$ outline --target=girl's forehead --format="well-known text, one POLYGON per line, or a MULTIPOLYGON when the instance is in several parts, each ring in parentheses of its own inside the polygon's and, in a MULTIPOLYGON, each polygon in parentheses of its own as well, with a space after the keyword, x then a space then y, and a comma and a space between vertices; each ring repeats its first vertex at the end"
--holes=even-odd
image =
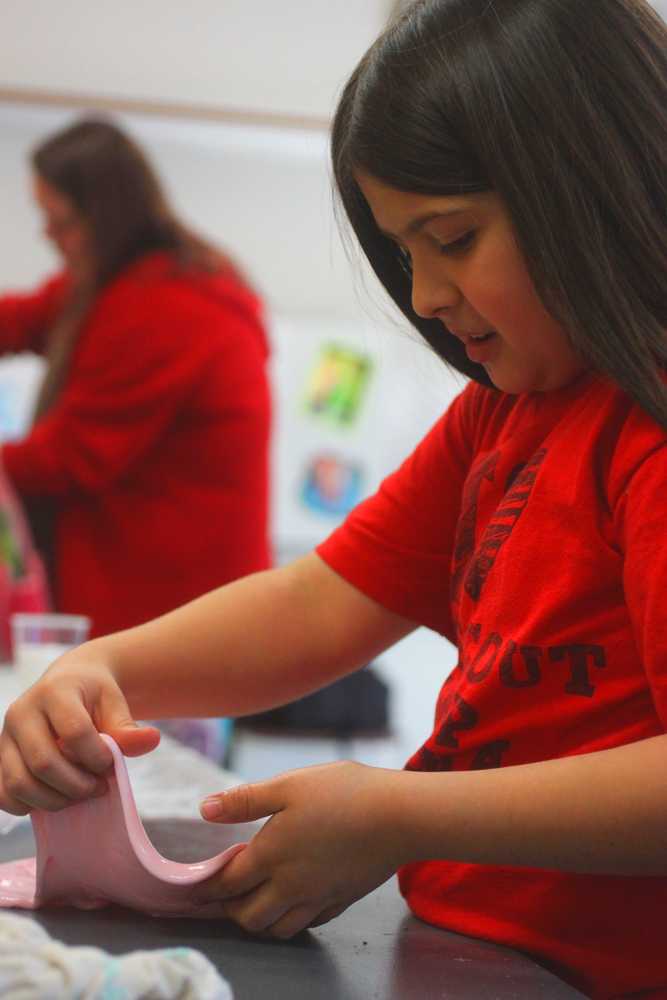
POLYGON ((355 172, 355 179, 374 216, 380 229, 390 229, 402 223, 401 228, 409 227, 413 222, 423 225, 431 218, 454 218, 464 214, 496 211, 502 206, 499 197, 493 191, 486 191, 453 195, 427 194, 402 190, 394 187, 366 172, 360 170, 355 172))

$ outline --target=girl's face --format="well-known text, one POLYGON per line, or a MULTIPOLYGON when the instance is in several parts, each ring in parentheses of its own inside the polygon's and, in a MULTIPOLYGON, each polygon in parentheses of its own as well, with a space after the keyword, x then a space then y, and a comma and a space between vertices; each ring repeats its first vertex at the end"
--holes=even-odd
POLYGON ((43 218, 43 230, 45 235, 54 246, 68 268, 76 274, 81 273, 90 265, 91 252, 90 248, 91 242, 87 225, 69 198, 38 175, 33 180, 33 193, 43 218))
POLYGON ((558 389, 572 382, 586 367, 572 347, 564 329, 548 314, 535 290, 514 236, 512 225, 499 197, 491 192, 457 196, 433 196, 399 191, 362 172, 356 179, 379 228, 408 254, 412 270, 412 304, 415 312, 423 318, 440 319, 448 332, 462 341, 470 359, 483 365, 496 388, 512 394, 558 389))

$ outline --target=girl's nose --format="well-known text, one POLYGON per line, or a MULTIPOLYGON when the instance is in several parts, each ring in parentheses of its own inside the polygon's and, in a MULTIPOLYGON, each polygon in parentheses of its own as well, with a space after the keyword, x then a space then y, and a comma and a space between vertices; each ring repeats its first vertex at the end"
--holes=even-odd
POLYGON ((428 319, 434 318, 440 312, 450 310, 458 305, 461 300, 461 294, 457 286, 444 272, 444 268, 438 267, 417 266, 413 259, 412 270, 412 306, 415 312, 423 318, 428 319))

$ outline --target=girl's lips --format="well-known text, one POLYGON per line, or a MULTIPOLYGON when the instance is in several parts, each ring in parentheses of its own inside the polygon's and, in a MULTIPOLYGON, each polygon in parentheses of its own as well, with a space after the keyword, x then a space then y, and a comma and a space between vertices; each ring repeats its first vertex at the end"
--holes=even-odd
POLYGON ((491 360, 497 349, 498 343, 496 332, 491 332, 482 340, 473 340, 470 335, 466 336, 464 343, 467 355, 470 360, 477 363, 485 363, 491 360))
POLYGON ((479 331, 472 331, 455 328, 447 325, 448 332, 459 339, 465 344, 473 338, 481 338, 486 337, 496 332, 491 330, 479 331))

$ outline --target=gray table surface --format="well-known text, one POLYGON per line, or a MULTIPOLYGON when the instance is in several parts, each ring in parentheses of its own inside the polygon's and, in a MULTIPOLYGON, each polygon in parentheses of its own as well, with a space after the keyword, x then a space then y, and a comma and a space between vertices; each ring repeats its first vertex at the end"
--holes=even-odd
MULTIPOLYGON (((116 906, 92 912, 69 909, 40 910, 31 915, 55 938, 71 945, 94 945, 115 954, 136 950, 189 945, 205 954, 231 984, 236 1000, 259 1000, 269 995, 275 1000, 437 1000, 571 1000, 580 994, 523 955, 498 946, 431 927, 411 917, 393 879, 328 924, 302 934, 288 942, 272 942, 251 937, 230 923, 210 920, 156 919, 116 906)), ((145 823, 148 834, 160 853, 179 861, 200 860, 221 850, 215 827, 184 820, 145 823)), ((35 853, 31 828, 24 824, 0 839, 0 861, 8 861, 35 853)))

